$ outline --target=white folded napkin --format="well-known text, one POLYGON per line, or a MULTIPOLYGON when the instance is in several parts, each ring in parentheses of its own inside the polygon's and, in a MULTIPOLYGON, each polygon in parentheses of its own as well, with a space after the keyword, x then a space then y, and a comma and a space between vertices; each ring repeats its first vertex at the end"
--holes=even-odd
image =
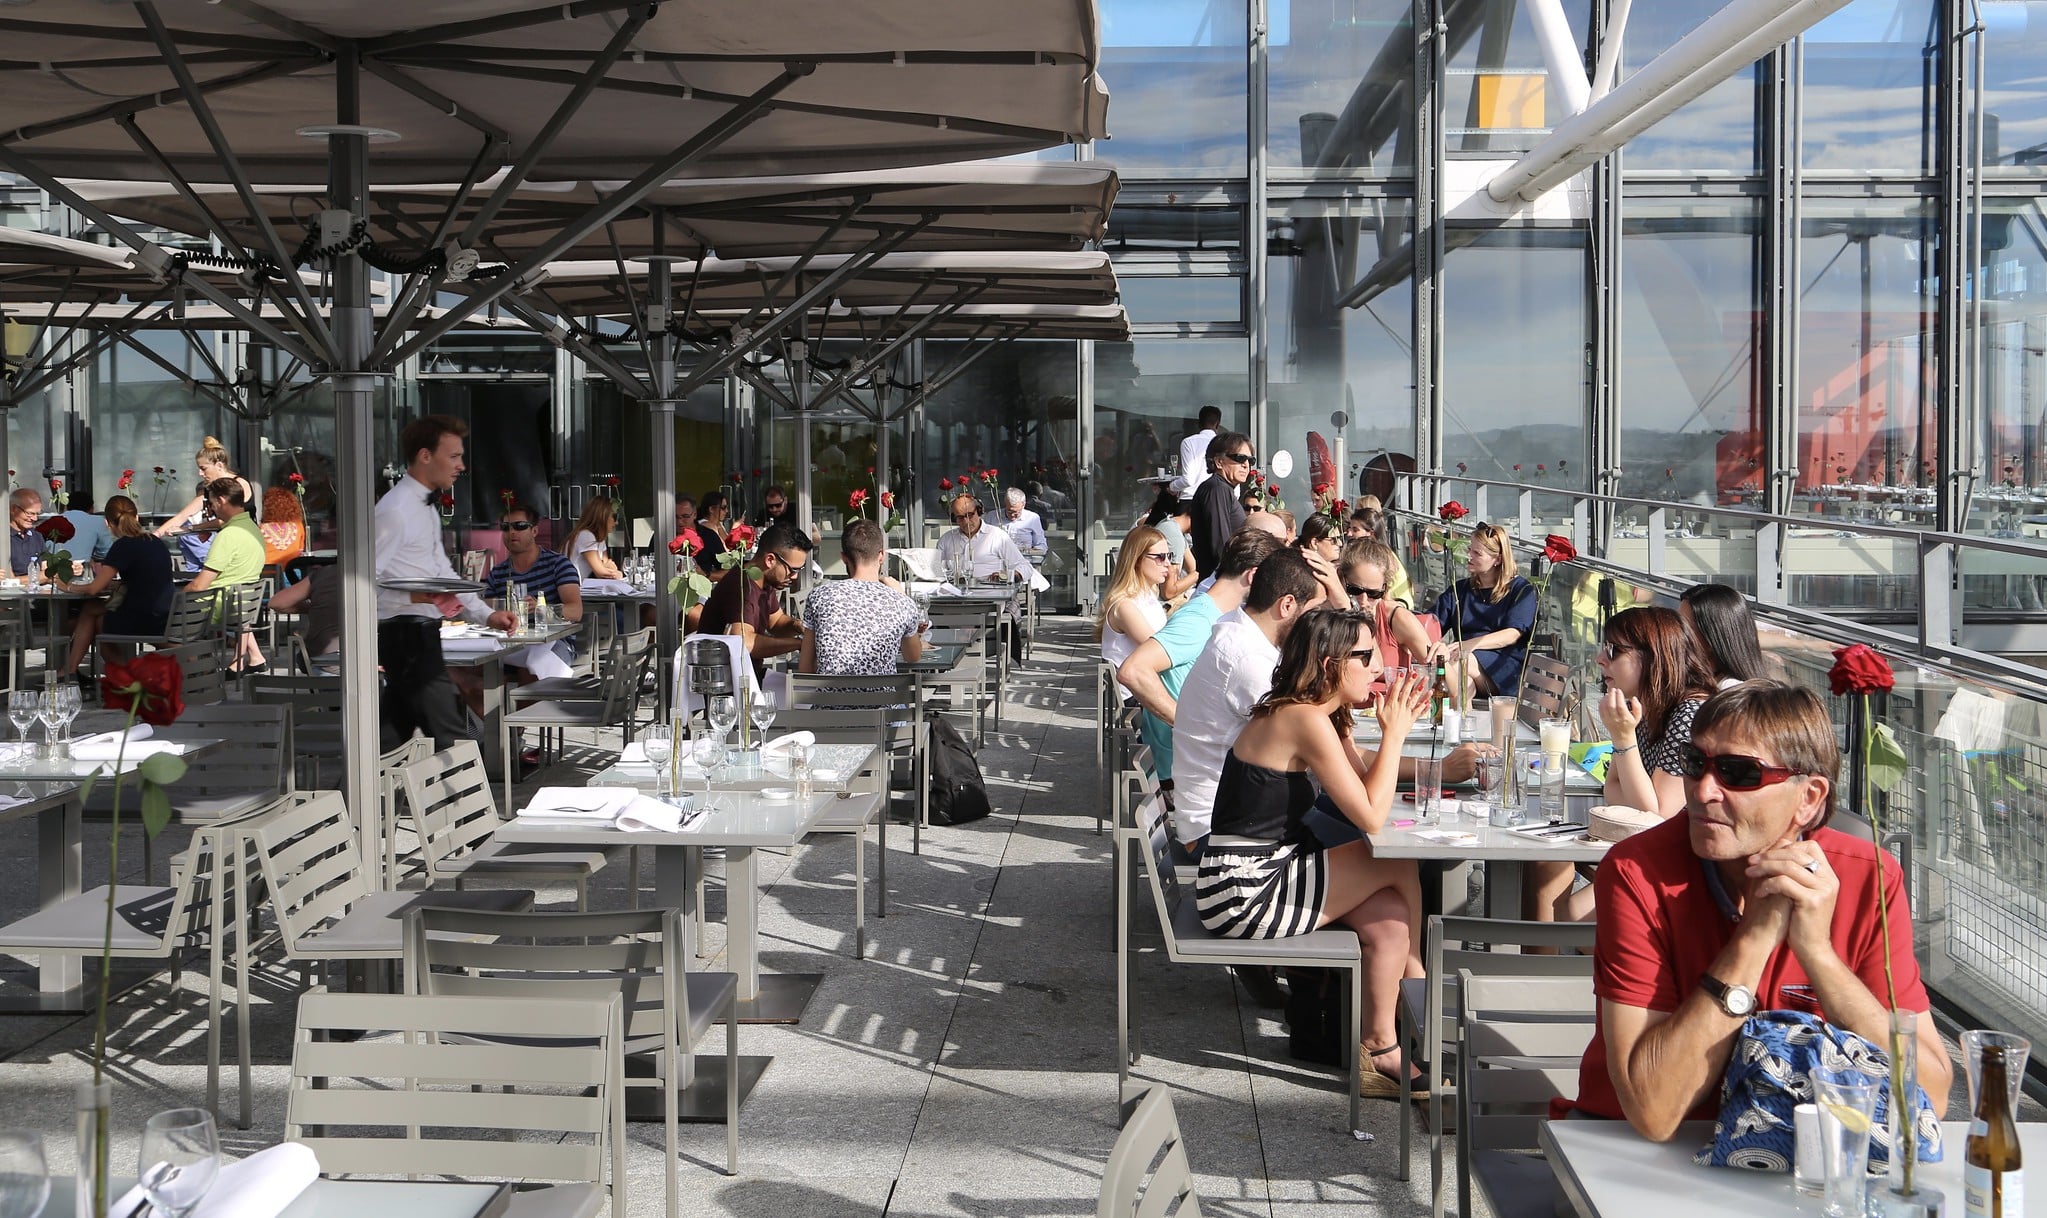
POLYGON ((582 590, 597 594, 630 594, 634 592, 632 584, 624 579, 586 578, 579 583, 582 590))
POLYGON ((178 754, 183 752, 183 746, 173 742, 159 741, 129 741, 124 745, 118 733, 114 733, 112 741, 91 738, 74 741, 71 747, 73 760, 92 762, 138 762, 143 759, 158 754, 178 754))
POLYGON ((80 737, 72 743, 74 748, 87 745, 112 744, 117 745, 124 737, 130 741, 138 741, 150 738, 153 734, 153 728, 150 724, 138 722, 125 731, 116 729, 80 737))
POLYGON ((616 818, 615 827, 621 831, 634 832, 677 832, 698 816, 700 811, 683 809, 643 795, 635 794, 616 818))
MULTIPOLYGON (((189 1213, 187 1218, 275 1218, 318 1178, 319 1166, 313 1151, 301 1143, 289 1142, 264 1149, 244 1159, 222 1164, 212 1189, 189 1213)), ((116 1202, 111 1212, 117 1215, 133 1214, 146 1198, 139 1185, 131 1189, 116 1202)))
POLYGON ((536 792, 519 816, 532 819, 612 821, 637 794, 629 788, 590 787, 545 787, 536 792))
POLYGON ((446 637, 442 638, 442 649, 444 653, 467 654, 480 654, 498 650, 502 645, 501 639, 485 635, 480 636, 446 637))
POLYGON ((962 589, 949 581, 940 584, 938 590, 940 594, 945 595, 956 596, 963 595, 962 589))
POLYGON ((764 744, 762 751, 764 756, 771 755, 784 754, 798 747, 814 746, 816 742, 814 733, 807 731, 795 731, 764 744))
POLYGON ((625 745, 618 758, 616 764, 622 766, 628 766, 651 767, 653 763, 649 761, 646 755, 643 743, 639 741, 634 741, 625 745))

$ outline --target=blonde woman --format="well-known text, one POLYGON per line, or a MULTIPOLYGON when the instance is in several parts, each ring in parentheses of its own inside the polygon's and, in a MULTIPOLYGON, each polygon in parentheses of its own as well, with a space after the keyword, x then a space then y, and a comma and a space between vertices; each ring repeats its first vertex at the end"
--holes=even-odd
POLYGON ((579 517, 562 552, 574 565, 581 580, 623 578, 620 569, 608 556, 606 540, 616 525, 614 502, 607 496, 596 496, 589 500, 579 517))
MULTIPOLYGON (((1152 527, 1141 525, 1131 529, 1120 546, 1116 566, 1101 603, 1097 631, 1102 658, 1119 667, 1164 624, 1168 613, 1160 593, 1173 571, 1171 549, 1163 533, 1152 527)), ((1125 700, 1131 693, 1118 684, 1125 700)))
POLYGON ((1467 687, 1486 695, 1517 696, 1519 681, 1536 613, 1537 594, 1527 579, 1518 576, 1512 547, 1506 530, 1482 522, 1474 528, 1467 552, 1468 575, 1440 596, 1431 611, 1441 626, 1443 635, 1432 651, 1431 662, 1440 657, 1463 671, 1467 687))
POLYGON ((239 481, 252 513, 261 499, 254 485, 230 468, 227 450, 217 438, 207 435, 195 456, 195 464, 199 477, 199 492, 181 510, 154 530, 155 536, 164 537, 177 531, 190 520, 212 520, 206 501, 206 486, 219 479, 227 478, 239 481))

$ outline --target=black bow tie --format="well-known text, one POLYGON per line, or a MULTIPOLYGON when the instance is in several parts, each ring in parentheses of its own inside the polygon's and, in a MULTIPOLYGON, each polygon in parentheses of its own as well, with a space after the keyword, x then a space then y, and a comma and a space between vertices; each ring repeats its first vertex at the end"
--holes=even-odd
POLYGON ((429 506, 439 507, 440 493, 430 490, 425 494, 424 501, 429 506))

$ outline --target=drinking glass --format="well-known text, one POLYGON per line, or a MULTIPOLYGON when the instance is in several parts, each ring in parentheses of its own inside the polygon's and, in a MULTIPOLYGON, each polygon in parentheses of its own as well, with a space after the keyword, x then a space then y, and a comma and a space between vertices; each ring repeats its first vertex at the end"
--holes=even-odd
POLYGON ((69 748, 70 725, 82 709, 81 689, 74 684, 66 683, 59 685, 54 692, 57 705, 59 737, 61 744, 60 752, 68 756, 69 748))
POLYGON ((707 717, 713 731, 719 737, 721 745, 724 739, 732 730, 738 721, 738 710, 735 698, 728 694, 711 695, 707 701, 707 717))
POLYGON ((43 752, 46 756, 55 756, 56 727, 62 718, 61 707, 57 695, 59 687, 53 685, 44 691, 40 697, 37 709, 37 717, 44 727, 43 752))
POLYGON ((138 1182, 157 1210, 170 1218, 181 1218, 202 1200, 213 1185, 219 1169, 219 1152, 217 1134, 211 1112, 201 1109, 184 1108, 165 1111, 150 1118, 144 1127, 140 1145, 138 1182))
POLYGON ((656 796, 664 798, 671 793, 669 784, 670 764, 674 751, 673 729, 667 722, 649 724, 641 736, 644 754, 656 770, 656 796))
POLYGON ((1988 1030, 1968 1030, 1961 1034, 1961 1056, 1967 1075, 1968 1112, 1974 1115, 1980 1103, 1982 1050, 1993 1046, 2003 1049, 2006 1065, 2007 1101, 2014 1114, 2018 1109, 2020 1089, 2031 1047, 2028 1038, 2011 1033, 1988 1030))
POLYGON ((40 1133, 24 1130, 0 1130, 0 1218, 35 1218, 44 1208, 50 1193, 50 1179, 40 1133))
POLYGON ((722 734, 708 732, 696 736, 691 742, 692 758, 703 774, 705 809, 711 801, 713 770, 724 760, 725 746, 722 734))
POLYGON ((1474 771, 1474 776, 1483 807, 1489 811, 1500 807, 1501 791, 1504 782, 1505 758, 1496 754, 1479 759, 1474 771))
POLYGON ((790 772, 798 798, 809 798, 813 793, 813 770, 814 750, 811 744, 795 744, 788 749, 790 772))
POLYGON ((1571 740, 1571 721, 1560 718, 1545 718, 1540 721, 1539 728, 1540 751, 1547 757, 1562 757, 1568 753, 1571 740))
POLYGON ((1813 1077, 1816 1093, 1825 1184, 1824 1213, 1827 1218, 1864 1218, 1868 1141, 1879 1082, 1861 1074, 1825 1074, 1816 1072, 1813 1077))
POLYGON ((15 728, 20 745, 11 758, 9 764, 14 768, 26 768, 32 754, 32 747, 27 736, 28 729, 40 716, 42 693, 28 689, 10 692, 8 706, 8 717, 15 728))
POLYGON ((1488 709, 1491 716, 1491 742, 1495 748, 1504 749, 1514 728, 1518 712, 1518 702, 1514 698, 1495 696, 1488 701, 1488 709))
POLYGON ((1416 758, 1415 763, 1415 799, 1417 824, 1427 825, 1435 823, 1440 811, 1442 792, 1442 758, 1416 758))
POLYGON ((748 709, 751 721, 756 731, 756 745, 764 745, 766 741, 766 734, 776 717, 778 708, 772 699, 764 692, 753 700, 748 709))

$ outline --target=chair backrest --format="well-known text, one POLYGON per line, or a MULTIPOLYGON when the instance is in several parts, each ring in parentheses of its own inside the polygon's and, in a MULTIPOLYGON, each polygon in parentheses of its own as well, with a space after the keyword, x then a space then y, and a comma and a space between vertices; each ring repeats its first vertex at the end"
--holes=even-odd
POLYGON ((340 676, 320 676, 295 673, 267 673, 245 676, 243 680, 245 702, 257 705, 286 706, 291 720, 295 745, 306 750, 325 745, 340 746, 345 704, 340 676))
POLYGON ((628 1042, 656 1040, 663 1052, 684 1048, 691 1017, 687 986, 682 981, 687 955, 680 910, 667 908, 590 912, 546 911, 504 912, 431 907, 407 911, 404 974, 407 993, 517 999, 525 997, 621 998, 624 1035, 628 1042))
POLYGON ((1463 1005, 1459 1084, 1460 1150, 1528 1149, 1537 1146, 1539 1125, 1546 1120, 1552 1098, 1576 1096, 1581 1058, 1593 1034, 1595 999, 1590 978, 1477 973, 1465 968, 1458 973, 1463 1005))
POLYGON ((182 697, 188 708, 216 704, 225 700, 228 681, 219 647, 211 639, 179 644, 162 649, 177 659, 182 675, 182 697))
POLYGON ((604 701, 604 723, 612 724, 625 722, 637 704, 641 687, 651 670, 655 649, 655 631, 651 628, 646 628, 621 636, 623 642, 600 677, 604 701))
POLYGON ((259 868, 264 879, 287 953, 296 954, 303 939, 331 917, 338 917, 372 891, 353 821, 339 792, 319 792, 303 803, 283 810, 259 824, 252 835, 259 868))
POLYGON ((484 845, 502 822, 479 745, 472 740, 461 740, 451 747, 398 766, 397 779, 412 816, 429 877, 442 878, 443 865, 484 845))
POLYGON ((919 580, 934 581, 941 578, 936 547, 904 547, 888 549, 888 554, 899 562, 904 570, 912 577, 919 580))
POLYGON ((1162 1084, 1147 1089, 1117 1138, 1106 1164, 1097 1206, 1097 1218, 1199 1218, 1199 1198, 1193 1193, 1192 1174, 1168 1087, 1162 1084))
POLYGON ((786 705, 793 708, 841 709, 875 707, 907 707, 915 701, 917 679, 914 673, 883 676, 830 676, 792 673, 787 676, 786 705))
POLYGON ((1568 664, 1553 657, 1531 652, 1526 659, 1522 674, 1516 713, 1522 722, 1533 725, 1541 719, 1562 716, 1566 702, 1571 674, 1568 664))
POLYGON ((216 597, 207 592, 191 593, 181 586, 175 590, 167 617, 163 636, 170 645, 177 646, 211 638, 215 632, 215 612, 216 597))
POLYGON ((616 1062, 621 1037, 619 1001, 332 993, 320 987, 299 998, 285 1136, 312 1148, 324 1173, 338 1175, 416 1175, 604 1182, 606 1158, 611 1160, 613 1213, 628 1213, 622 1159, 623 1092, 616 1062), (512 1038, 518 1043, 476 1043, 479 1039, 512 1038))
POLYGON ((266 792, 281 796, 294 790, 295 738, 290 710, 282 705, 218 703, 189 707, 178 724, 221 737, 226 743, 190 759, 186 782, 202 792, 266 792))
POLYGON ((1182 898, 1177 875, 1172 862, 1165 801, 1161 794, 1154 793, 1138 803, 1134 817, 1139 851, 1160 922, 1170 944, 1175 913, 1182 898))
POLYGON ((853 743, 885 745, 890 728, 890 712, 881 708, 836 708, 801 707, 778 712, 773 731, 810 731, 822 743, 853 743))

